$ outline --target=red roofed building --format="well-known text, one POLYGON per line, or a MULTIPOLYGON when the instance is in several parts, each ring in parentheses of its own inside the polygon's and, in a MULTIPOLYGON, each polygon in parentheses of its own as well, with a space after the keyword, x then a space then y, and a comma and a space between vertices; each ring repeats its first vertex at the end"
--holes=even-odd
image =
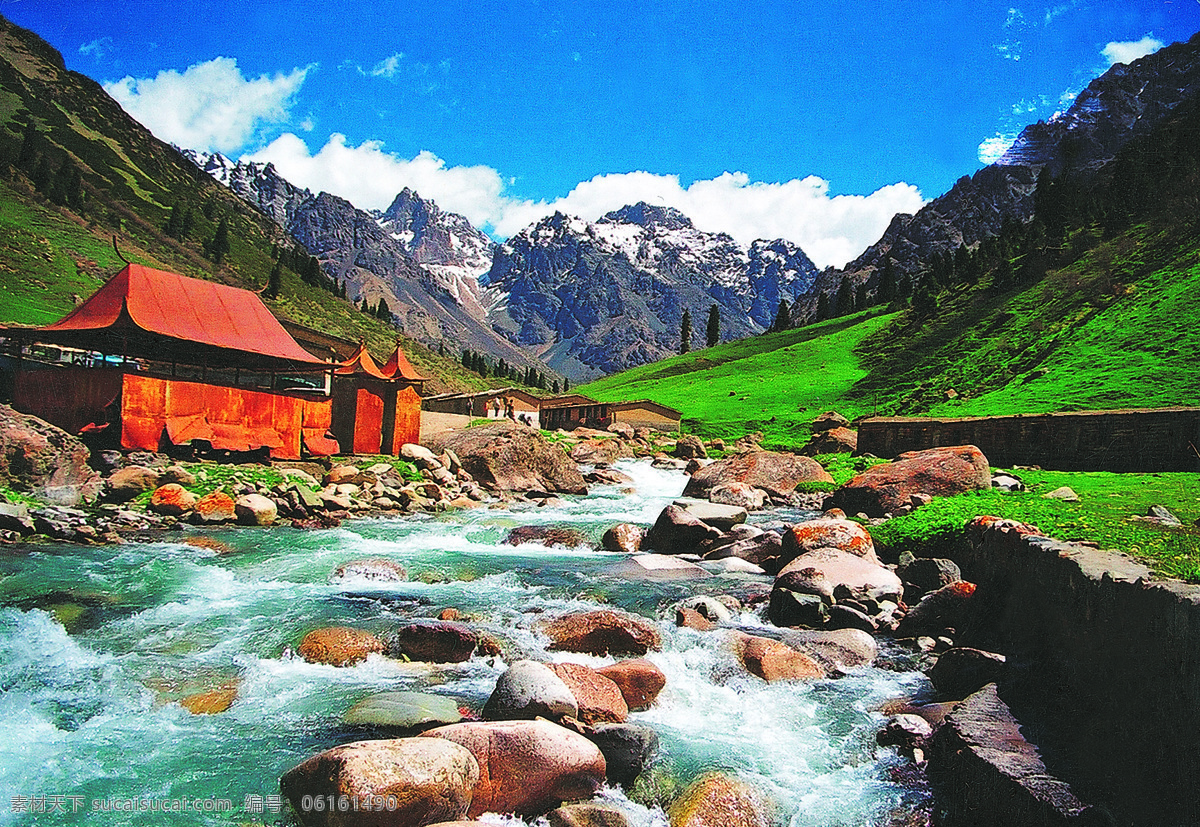
POLYGON ((18 358, 13 397, 14 406, 74 432, 119 431, 119 444, 126 449, 157 450, 167 444, 210 443, 214 449, 234 452, 265 451, 278 458, 299 458, 303 449, 312 454, 337 453, 338 445, 326 435, 331 424, 331 400, 324 392, 324 374, 332 367, 301 348, 254 292, 130 263, 80 306, 59 321, 39 329, 8 329, 7 335, 21 343, 48 342, 79 350, 76 364, 46 364, 18 358))

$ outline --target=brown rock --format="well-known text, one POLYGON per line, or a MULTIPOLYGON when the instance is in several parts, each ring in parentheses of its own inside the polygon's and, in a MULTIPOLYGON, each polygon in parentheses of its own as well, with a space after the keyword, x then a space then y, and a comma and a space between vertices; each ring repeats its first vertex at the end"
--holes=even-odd
POLYGON ((383 653, 385 649, 384 644, 374 635, 368 632, 347 627, 325 627, 308 633, 301 642, 298 650, 300 655, 309 662, 340 666, 349 666, 365 660, 370 653, 383 653))
POLYGON ((793 525, 783 534, 780 561, 785 566, 800 555, 823 548, 835 548, 860 557, 876 565, 880 565, 870 533, 858 523, 848 520, 823 517, 793 525))
POLYGON ((620 810, 612 806, 593 802, 587 802, 559 807, 546 815, 550 827, 629 827, 629 821, 620 810))
POLYGON ((517 526, 510 531, 504 542, 514 546, 526 543, 535 543, 549 547, 558 546, 574 548, 590 544, 586 534, 574 528, 559 526, 531 525, 527 526, 517 526))
POLYGON ((747 510, 761 510, 765 505, 767 496, 765 492, 744 482, 732 482, 714 486, 709 493, 709 500, 714 503, 741 507, 747 510))
POLYGON ((218 490, 209 493, 198 499, 193 507, 195 519, 207 523, 219 523, 232 522, 236 517, 236 504, 231 496, 222 491, 218 490))
MULTIPOLYGON (((152 490, 158 486, 160 481, 160 475, 157 470, 138 465, 130 465, 113 472, 106 482, 106 488, 104 499, 111 502, 122 503, 131 500, 143 492, 152 490)), ((176 479, 169 482, 178 482, 176 479)))
POLYGON ((675 504, 670 504, 661 512, 653 527, 646 534, 643 545, 660 553, 673 554, 696 552, 704 542, 719 540, 722 536, 722 531, 708 524, 685 508, 675 504))
POLYGON ((602 547, 610 551, 630 553, 635 553, 640 550, 647 530, 644 527, 628 523, 621 523, 610 528, 604 535, 601 542, 602 547))
POLYGON ((741 482, 768 492, 772 496, 787 497, 799 483, 812 481, 833 482, 832 477, 813 459, 796 455, 757 450, 752 450, 719 460, 700 470, 690 478, 683 493, 687 496, 707 499, 711 489, 719 485, 736 482, 741 482))
POLYGON ((470 659, 478 642, 478 634, 470 627, 459 622, 436 620, 420 620, 399 626, 393 633, 394 637, 388 649, 388 655, 395 657, 402 656, 410 660, 437 663, 458 663, 470 659))
POLYGON ((684 435, 678 439, 672 452, 672 456, 682 459, 693 459, 697 458, 706 459, 708 455, 702 441, 694 435, 684 435))
POLYGON ((961 580, 949 584, 925 595, 916 605, 911 608, 901 622, 897 632, 901 637, 915 637, 923 635, 937 636, 943 634, 947 628, 960 629, 963 625, 971 606, 976 588, 975 584, 961 580))
POLYGON ((545 624, 541 630, 552 639, 551 649, 586 653, 597 655, 612 654, 644 655, 648 650, 662 648, 661 635, 655 625, 641 617, 606 609, 567 614, 545 624))
POLYGON ((238 522, 243 525, 268 526, 274 524, 278 516, 278 507, 274 501, 267 497, 256 493, 240 495, 234 502, 234 513, 238 522))
POLYGON ((991 474, 987 459, 979 449, 971 444, 901 454, 892 462, 875 466, 857 475, 825 501, 825 508, 838 507, 852 514, 862 512, 874 517, 897 512, 901 507, 910 505, 912 495, 922 493, 937 496, 948 496, 974 490, 990 490, 991 474))
POLYGON ((843 586, 853 593, 864 593, 879 597, 888 597, 898 600, 903 590, 901 581, 891 570, 876 562, 839 549, 825 548, 808 552, 797 557, 780 570, 775 582, 776 587, 791 588, 791 574, 811 580, 820 574, 837 591, 839 586, 843 586), (811 568, 812 572, 804 571, 811 568))
POLYGON ((836 427, 813 435, 809 442, 802 448, 802 453, 808 456, 815 456, 824 454, 853 453, 857 450, 858 441, 857 432, 844 427, 836 427))
POLYGON ((510 422, 497 423, 431 436, 429 447, 439 451, 449 448, 459 457, 465 470, 480 484, 495 491, 543 491, 556 493, 587 494, 587 486, 576 464, 561 447, 551 444, 538 431, 510 422))
POLYGON ((7 405, 0 405, 0 483, 6 483, 19 490, 27 490, 40 500, 62 505, 74 505, 82 500, 90 502, 96 499, 102 486, 101 476, 89 466, 90 451, 78 438, 39 418, 17 412, 7 405))
POLYGON ((602 667, 596 671, 616 683, 629 709, 638 710, 646 708, 653 704, 658 695, 665 686, 666 678, 660 669, 648 660, 637 658, 623 660, 611 665, 602 667))
POLYGON ((237 695, 237 686, 233 685, 193 694, 186 696, 179 701, 180 705, 195 715, 208 714, 219 714, 228 710, 232 705, 237 695))
POLYGON ((394 827, 398 825, 420 825, 462 818, 467 812, 481 777, 480 764, 467 748, 446 739, 401 738, 396 739, 361 741, 339 746, 312 757, 284 773, 280 780, 281 791, 306 827, 394 827), (367 803, 377 796, 382 807, 351 808, 345 811, 333 806, 319 811, 301 805, 309 798, 352 797, 367 803))
POLYGON ((825 432, 837 428, 848 428, 850 421, 840 414, 834 411, 828 411, 819 415, 811 424, 811 429, 813 433, 825 432))
POLYGON ((545 720, 529 721, 475 722, 440 727, 423 733, 421 737, 446 739, 466 747, 474 756, 481 770, 467 814, 470 819, 486 812, 511 813, 524 816, 540 815, 567 801, 591 797, 605 782, 606 762, 599 748, 585 737, 545 720))
POLYGON ((328 485, 351 484, 356 484, 362 479, 362 475, 360 471, 356 466, 350 465, 345 465, 334 467, 327 472, 324 478, 324 483, 328 485))
POLYGON ((718 625, 707 618, 694 608, 681 607, 676 610, 675 617, 676 626, 688 628, 700 631, 710 631, 718 625))
POLYGON ((150 508, 154 512, 169 516, 179 516, 189 511, 195 506, 197 499, 196 495, 177 484, 173 483, 157 488, 151 496, 150 508))
POLYGON ((584 665, 572 663, 549 664, 551 669, 563 682, 575 697, 578 705, 578 719, 589 725, 603 722, 614 723, 624 722, 628 715, 628 707, 618 686, 613 680, 584 665))
POLYGON ((721 774, 707 774, 694 781, 682 795, 671 804, 668 814, 670 827, 767 827, 770 823, 770 809, 759 793, 744 782, 721 774))
POLYGON ((748 671, 768 682, 783 680, 818 680, 826 677, 825 671, 815 659, 779 641, 735 632, 732 638, 735 653, 748 671))

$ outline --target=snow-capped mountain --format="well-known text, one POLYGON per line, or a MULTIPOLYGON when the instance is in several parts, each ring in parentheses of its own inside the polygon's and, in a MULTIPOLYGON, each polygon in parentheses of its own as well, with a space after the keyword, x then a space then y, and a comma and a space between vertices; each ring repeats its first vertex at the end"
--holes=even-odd
POLYGON ((781 297, 790 303, 809 289, 818 271, 802 250, 787 241, 761 241, 745 248, 727 235, 698 230, 687 217, 675 209, 639 203, 609 213, 594 223, 556 213, 515 235, 497 250, 491 270, 481 280, 490 303, 489 321, 512 341, 534 349, 554 369, 574 379, 591 378, 662 358, 678 350, 682 315, 686 308, 692 317, 693 347, 703 347, 708 310, 715 303, 721 316, 721 340, 737 339, 763 330, 773 322, 781 297))

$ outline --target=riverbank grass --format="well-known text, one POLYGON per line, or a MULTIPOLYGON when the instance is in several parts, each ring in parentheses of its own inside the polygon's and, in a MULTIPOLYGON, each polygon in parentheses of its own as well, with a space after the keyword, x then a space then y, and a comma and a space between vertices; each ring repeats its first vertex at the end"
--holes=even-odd
POLYGON ((1103 549, 1120 551, 1132 555, 1162 575, 1200 583, 1200 528, 1193 523, 1200 517, 1200 476, 1192 473, 1150 473, 1071 472, 1014 470, 1027 487, 1025 492, 982 491, 935 499, 930 504, 871 529, 872 534, 894 557, 906 549, 919 556, 949 556, 955 545, 965 540, 965 524, 978 515, 992 515, 1031 524, 1056 540, 1093 542, 1103 549), (1180 519, 1183 526, 1169 527, 1129 518, 1146 515, 1152 505, 1164 506, 1180 519), (1068 486, 1080 497, 1076 503, 1043 496, 1063 486, 1068 486))

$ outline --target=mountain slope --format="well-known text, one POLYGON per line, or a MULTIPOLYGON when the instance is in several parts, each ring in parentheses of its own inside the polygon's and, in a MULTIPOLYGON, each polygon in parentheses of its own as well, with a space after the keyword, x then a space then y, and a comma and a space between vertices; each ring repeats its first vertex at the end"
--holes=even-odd
POLYGON ((642 203, 621 208, 592 223, 556 213, 509 239, 496 253, 492 269, 480 280, 492 302, 488 315, 494 327, 514 342, 536 350, 555 369, 574 379, 593 377, 656 360, 679 350, 682 313, 690 312, 693 332, 692 347, 700 345, 710 306, 718 305, 723 340, 759 333, 772 323, 781 297, 790 302, 809 288, 817 270, 800 249, 785 241, 757 242, 746 250, 726 235, 702 232, 677 210, 642 203))

